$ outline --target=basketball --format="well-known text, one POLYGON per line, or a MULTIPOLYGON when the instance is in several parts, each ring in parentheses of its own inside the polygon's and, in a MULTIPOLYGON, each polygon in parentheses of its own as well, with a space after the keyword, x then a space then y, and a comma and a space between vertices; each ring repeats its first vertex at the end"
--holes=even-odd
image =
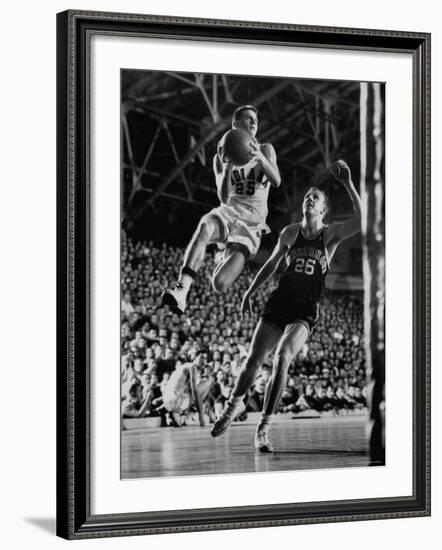
POLYGON ((230 129, 223 137, 220 141, 218 150, 220 154, 223 154, 235 167, 241 167, 248 163, 250 159, 250 155, 252 151, 251 144, 254 140, 245 130, 239 129, 230 129))

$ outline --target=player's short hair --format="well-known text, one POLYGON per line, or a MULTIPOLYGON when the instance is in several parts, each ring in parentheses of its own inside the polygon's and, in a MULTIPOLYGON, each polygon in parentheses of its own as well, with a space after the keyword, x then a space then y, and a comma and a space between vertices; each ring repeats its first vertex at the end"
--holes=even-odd
POLYGON ((208 355, 208 350, 205 349, 205 348, 201 348, 203 349, 200 349, 196 352, 195 357, 196 358, 200 356, 201 354, 205 354, 208 355))
POLYGON ((252 110, 258 117, 258 110, 252 105, 242 105, 235 110, 232 116, 232 122, 234 123, 241 119, 241 115, 242 113, 247 110, 252 110))

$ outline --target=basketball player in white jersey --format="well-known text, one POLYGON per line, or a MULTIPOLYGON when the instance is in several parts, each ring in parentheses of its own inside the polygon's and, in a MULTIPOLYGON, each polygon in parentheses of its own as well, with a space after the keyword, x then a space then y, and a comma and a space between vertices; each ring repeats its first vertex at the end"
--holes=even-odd
POLYGON ((239 374, 232 396, 223 412, 210 431, 214 437, 221 435, 244 410, 244 396, 254 381, 258 370, 269 354, 276 348, 274 357, 271 382, 267 386, 262 415, 255 434, 255 449, 260 452, 273 452, 273 447, 268 438, 269 429, 272 416, 278 409, 279 402, 287 381, 288 368, 308 338, 319 317, 318 305, 330 262, 337 248, 342 241, 361 230, 361 201, 352 181, 350 169, 344 161, 340 160, 333 165, 332 173, 344 186, 353 204, 354 217, 342 223, 334 223, 329 226, 323 222, 328 210, 328 199, 324 192, 314 187, 309 189, 304 198, 302 221, 287 226, 283 229, 273 253, 257 274, 243 298, 241 309, 243 317, 251 312, 251 296, 274 275, 281 261, 285 258, 287 268, 279 280, 278 286, 269 297, 254 333, 249 354, 239 374))
POLYGON ((267 203, 270 186, 278 187, 281 182, 275 151, 271 144, 259 144, 255 138, 258 127, 258 116, 256 108, 250 105, 244 105, 235 110, 232 120, 232 127, 245 130, 250 135, 252 152, 248 163, 240 168, 235 168, 224 154, 221 144, 213 160, 213 168, 215 176, 218 196, 221 204, 203 216, 186 250, 183 263, 177 283, 163 293, 162 302, 183 313, 185 309, 187 294, 203 262, 207 245, 211 243, 219 243, 224 247, 224 251, 213 273, 212 284, 215 292, 224 292, 231 286, 241 272, 247 260, 255 255, 259 248, 262 234, 270 231, 266 223, 268 210, 267 203))
POLYGON ((166 410, 173 414, 174 419, 178 426, 182 425, 185 419, 186 413, 190 411, 191 404, 195 404, 199 417, 200 425, 204 426, 203 404, 207 397, 211 387, 214 381, 211 378, 197 382, 197 373, 205 364, 207 360, 207 354, 201 349, 197 354, 192 362, 178 365, 172 373, 163 390, 163 405, 166 410))

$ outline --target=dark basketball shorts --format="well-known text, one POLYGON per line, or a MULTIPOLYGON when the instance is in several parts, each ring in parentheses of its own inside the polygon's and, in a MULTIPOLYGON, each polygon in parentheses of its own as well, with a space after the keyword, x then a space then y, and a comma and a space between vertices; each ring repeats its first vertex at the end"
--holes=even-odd
POLYGON ((289 309, 286 304, 270 299, 265 306, 261 316, 264 321, 271 323, 284 330, 286 326, 296 322, 300 322, 304 324, 308 330, 310 335, 319 318, 319 306, 317 302, 294 304, 293 303, 289 309))

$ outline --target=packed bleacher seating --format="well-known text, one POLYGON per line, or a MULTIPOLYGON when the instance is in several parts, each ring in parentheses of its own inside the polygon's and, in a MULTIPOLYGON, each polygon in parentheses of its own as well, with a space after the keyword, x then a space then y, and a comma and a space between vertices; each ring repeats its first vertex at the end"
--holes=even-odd
MULTIPOLYGON (((178 363, 192 361, 197 351, 203 348, 207 353, 207 362, 199 377, 214 379, 206 411, 211 421, 220 413, 233 388, 240 367, 249 350, 252 334, 262 308, 276 281, 260 289, 254 299, 254 315, 246 321, 240 319, 240 305, 244 293, 258 269, 256 265, 248 264, 232 287, 223 294, 215 294, 211 287, 212 258, 209 253, 195 283, 191 288, 186 313, 179 315, 160 305, 163 289, 176 278, 178 266, 182 263, 183 250, 166 244, 156 245, 152 242, 132 242, 123 232, 122 242, 121 366, 122 370, 122 417, 161 416, 164 426, 170 423, 161 405, 163 388, 178 363)), ((355 293, 325 291, 321 303, 320 319, 309 340, 290 367, 288 379, 280 404, 280 412, 298 414, 307 411, 334 414, 353 414, 366 408, 366 376, 363 334, 363 312, 361 296, 355 293)), ((257 412, 261 410, 265 389, 271 374, 272 357, 268 358, 247 398, 247 412, 257 412)))

